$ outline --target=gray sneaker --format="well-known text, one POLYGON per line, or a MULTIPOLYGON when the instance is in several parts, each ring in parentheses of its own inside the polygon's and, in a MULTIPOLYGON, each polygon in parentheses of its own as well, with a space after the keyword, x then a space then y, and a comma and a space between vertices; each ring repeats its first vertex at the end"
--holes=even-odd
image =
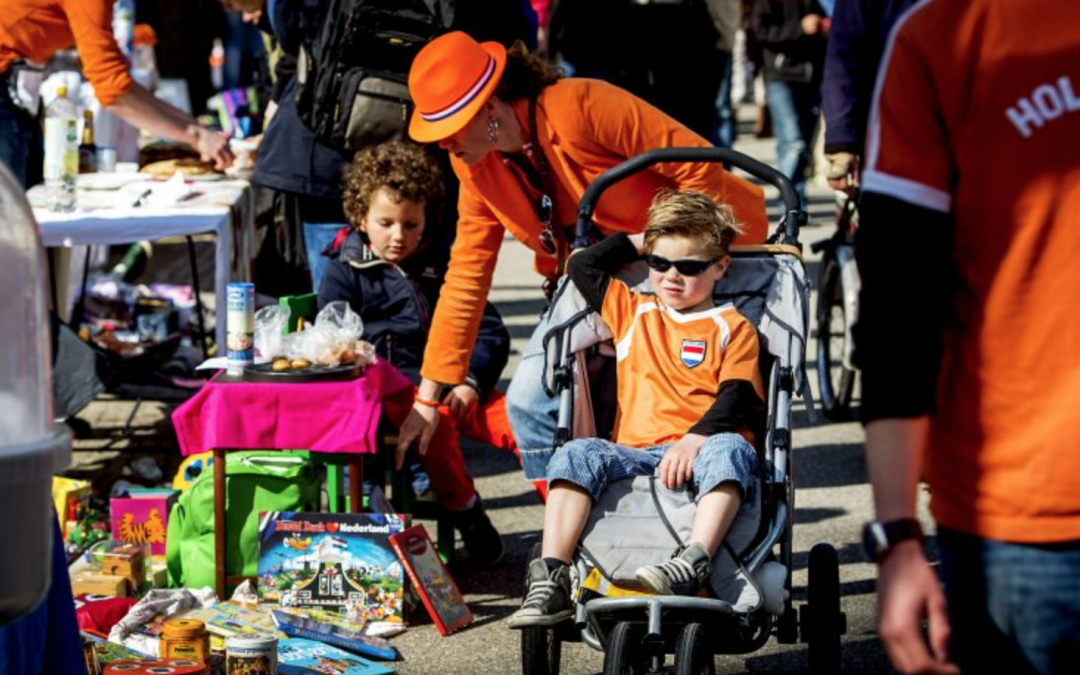
POLYGON ((529 588, 521 608, 508 619, 509 628, 516 629, 540 626, 552 626, 570 618, 573 612, 571 600, 570 577, 570 568, 564 565, 549 573, 548 568, 543 559, 536 559, 531 562, 528 570, 529 578, 529 588))
POLYGON ((711 573, 711 563, 709 555, 701 545, 696 542, 676 550, 671 559, 660 565, 642 566, 635 571, 636 579, 651 592, 662 595, 695 595, 706 583, 711 573))

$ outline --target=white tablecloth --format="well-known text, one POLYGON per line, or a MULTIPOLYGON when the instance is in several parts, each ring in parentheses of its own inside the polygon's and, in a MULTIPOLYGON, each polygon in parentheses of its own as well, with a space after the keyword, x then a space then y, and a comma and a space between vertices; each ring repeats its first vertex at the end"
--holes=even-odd
POLYGON ((216 233, 215 278, 215 293, 219 314, 216 324, 217 343, 224 346, 226 325, 223 309, 229 281, 249 281, 254 244, 254 209, 251 189, 246 181, 195 182, 192 186, 196 193, 192 197, 172 206, 117 207, 119 192, 79 189, 77 196, 78 209, 71 213, 52 213, 41 207, 44 199, 43 185, 33 188, 28 194, 41 230, 43 244, 47 247, 69 247, 83 245, 114 245, 211 232, 216 233))

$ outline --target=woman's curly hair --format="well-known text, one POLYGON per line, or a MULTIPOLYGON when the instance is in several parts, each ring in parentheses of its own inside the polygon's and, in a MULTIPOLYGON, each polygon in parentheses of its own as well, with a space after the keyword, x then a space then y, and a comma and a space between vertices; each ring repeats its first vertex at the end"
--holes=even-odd
POLYGON ((379 189, 385 189, 396 203, 405 200, 425 204, 425 218, 429 226, 438 222, 445 189, 443 173, 435 157, 427 153, 423 147, 406 141, 393 141, 359 150, 344 171, 343 180, 345 214, 351 225, 357 228, 364 222, 374 196, 379 189))
POLYGON ((506 67, 494 94, 503 101, 509 102, 538 95, 542 89, 565 76, 563 70, 553 65, 536 54, 530 53, 526 45, 520 41, 516 41, 507 52, 506 67))

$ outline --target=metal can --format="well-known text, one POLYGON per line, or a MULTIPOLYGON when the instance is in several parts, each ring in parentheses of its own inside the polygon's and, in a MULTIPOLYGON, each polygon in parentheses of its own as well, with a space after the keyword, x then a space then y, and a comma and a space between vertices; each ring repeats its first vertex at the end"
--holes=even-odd
POLYGON ((277 675, 277 637, 267 634, 227 637, 226 642, 226 675, 277 675))
POLYGON ((254 363, 254 297, 255 291, 253 283, 228 283, 227 292, 227 368, 229 372, 237 372, 254 363))
POLYGON ((116 171, 117 157, 117 151, 115 147, 97 146, 97 172, 102 173, 112 173, 116 171))
POLYGON ((172 619, 164 622, 160 638, 159 657, 163 659, 183 659, 188 661, 200 663, 205 665, 210 655, 209 638, 204 622, 194 619, 172 619))

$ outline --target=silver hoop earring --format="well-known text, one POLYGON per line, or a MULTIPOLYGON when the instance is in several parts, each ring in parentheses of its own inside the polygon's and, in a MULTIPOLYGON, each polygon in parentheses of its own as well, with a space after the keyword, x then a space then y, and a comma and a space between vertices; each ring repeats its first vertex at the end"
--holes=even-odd
POLYGON ((487 138, 492 145, 496 144, 498 140, 499 123, 493 114, 489 114, 489 117, 487 125, 487 138))

